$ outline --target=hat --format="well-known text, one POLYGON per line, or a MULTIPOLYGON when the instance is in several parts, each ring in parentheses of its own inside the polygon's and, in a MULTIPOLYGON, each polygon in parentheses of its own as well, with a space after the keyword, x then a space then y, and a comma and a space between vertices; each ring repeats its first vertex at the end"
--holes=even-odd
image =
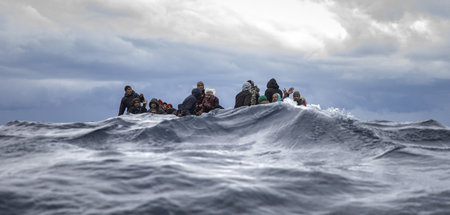
POLYGON ((299 91, 295 91, 293 94, 293 97, 300 97, 300 95, 299 91))
POLYGON ((260 103, 265 100, 267 100, 267 97, 265 95, 261 95, 258 99, 258 103, 260 103))
POLYGON ((214 95, 215 95, 216 90, 215 89, 207 88, 206 87, 205 94, 214 95))

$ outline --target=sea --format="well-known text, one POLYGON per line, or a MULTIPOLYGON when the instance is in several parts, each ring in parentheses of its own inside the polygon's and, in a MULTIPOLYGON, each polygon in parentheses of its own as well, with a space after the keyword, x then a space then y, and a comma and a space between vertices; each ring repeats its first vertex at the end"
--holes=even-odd
POLYGON ((13 121, 0 126, 0 214, 38 215, 69 214, 152 214, 156 215, 197 214, 219 215, 228 214, 282 215, 287 214, 342 215, 385 214, 435 214, 450 215, 450 128, 434 120, 418 122, 363 121, 342 110, 333 108, 321 109, 319 105, 297 106, 291 101, 279 103, 231 109, 215 110, 207 114, 179 118, 172 115, 159 115, 145 114, 120 116, 94 122, 52 123, 45 122, 13 121))

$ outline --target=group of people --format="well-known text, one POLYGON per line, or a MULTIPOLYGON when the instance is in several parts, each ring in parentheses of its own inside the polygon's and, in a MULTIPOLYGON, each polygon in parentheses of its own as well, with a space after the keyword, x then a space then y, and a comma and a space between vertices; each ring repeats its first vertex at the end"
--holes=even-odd
MULTIPOLYGON (((219 98, 215 96, 215 89, 204 88, 204 84, 201 80, 197 84, 197 88, 192 89, 191 95, 187 96, 182 103, 178 105, 178 109, 174 109, 172 105, 155 98, 151 99, 148 109, 146 108, 147 104, 143 94, 138 94, 128 85, 124 87, 125 94, 121 101, 119 112, 119 116, 124 114, 126 109, 128 114, 152 113, 155 114, 174 114, 180 117, 188 115, 201 115, 217 108, 222 109, 224 108, 219 104, 219 98)), ((297 104, 306 106, 306 100, 301 96, 299 91, 294 92, 294 88, 284 89, 281 91, 279 86, 274 78, 271 78, 267 84, 267 88, 263 96, 259 94, 260 90, 256 84, 251 80, 244 82, 242 86, 242 91, 236 95, 234 108, 262 104, 267 104, 275 102, 279 102, 293 94, 293 99, 297 104)))

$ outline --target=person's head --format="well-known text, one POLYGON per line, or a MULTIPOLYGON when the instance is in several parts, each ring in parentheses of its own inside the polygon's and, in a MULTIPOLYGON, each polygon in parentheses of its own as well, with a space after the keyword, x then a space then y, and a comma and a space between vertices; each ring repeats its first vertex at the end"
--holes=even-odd
POLYGON ((167 103, 165 101, 162 106, 164 110, 165 109, 166 111, 167 107, 167 103))
POLYGON ((211 98, 211 95, 212 97, 215 93, 215 90, 213 89, 207 88, 205 91, 205 96, 207 99, 211 98))
POLYGON ((246 81, 249 82, 251 84, 251 88, 252 87, 256 86, 254 85, 254 81, 250 80, 246 81))
POLYGON ((261 104, 266 104, 270 102, 268 101, 266 96, 265 95, 261 95, 258 99, 258 103, 261 104))
POLYGON ((153 98, 150 102, 150 108, 154 109, 154 108, 158 107, 158 100, 155 98, 153 98))
POLYGON ((300 101, 301 97, 300 93, 298 92, 300 91, 296 91, 293 93, 293 97, 294 101, 300 101))
POLYGON ((168 109, 172 109, 173 108, 172 104, 168 104, 167 107, 168 109))
POLYGON ((125 94, 127 95, 131 95, 133 90, 132 90, 131 86, 128 85, 124 87, 125 94))
POLYGON ((202 81, 198 81, 200 82, 197 82, 197 88, 199 88, 202 92, 204 89, 204 83, 202 81))
POLYGON ((136 98, 132 100, 132 104, 135 105, 133 106, 137 108, 140 107, 140 100, 137 98, 136 98))
POLYGON ((273 78, 271 79, 270 79, 266 86, 267 86, 267 88, 279 89, 279 85, 278 85, 276 80, 273 78))
POLYGON ((251 92, 251 84, 248 82, 244 82, 242 86, 242 91, 247 91, 251 92))
POLYGON ((202 96, 202 90, 198 88, 194 88, 194 90, 193 88, 191 94, 198 99, 202 96))
POLYGON ((281 101, 281 97, 279 93, 274 93, 276 94, 273 94, 272 98, 272 102, 276 102, 281 101))

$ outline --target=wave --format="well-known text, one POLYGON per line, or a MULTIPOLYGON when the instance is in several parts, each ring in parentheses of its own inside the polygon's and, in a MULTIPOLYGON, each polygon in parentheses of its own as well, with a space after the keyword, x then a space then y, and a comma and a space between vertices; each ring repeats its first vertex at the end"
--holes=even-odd
POLYGON ((410 123, 400 123, 385 121, 375 121, 363 122, 356 119, 352 116, 336 109, 321 110, 319 106, 299 107, 284 103, 262 105, 224 110, 216 110, 201 116, 191 116, 180 118, 173 116, 156 115, 146 114, 115 117, 99 122, 77 123, 50 123, 15 121, 10 122, 0 128, 0 139, 4 142, 3 147, 9 142, 15 143, 25 141, 37 143, 64 142, 90 148, 106 148, 126 142, 141 144, 149 144, 155 146, 163 144, 169 146, 176 143, 197 142, 197 143, 212 142, 228 143, 245 141, 285 148, 294 149, 321 147, 340 147, 351 151, 358 152, 374 157, 406 147, 419 147, 432 150, 449 150, 450 130, 438 122, 433 120, 410 123))
POLYGON ((145 114, 114 117, 99 122, 55 123, 12 121, 0 127, 0 211, 4 214, 277 214, 307 214, 314 211, 318 214, 400 214, 404 211, 410 212, 427 213, 433 208, 438 213, 448 210, 450 170, 448 166, 450 147, 450 129, 433 120, 407 123, 384 121, 361 121, 342 111, 332 108, 323 110, 317 105, 302 107, 287 102, 233 109, 215 110, 207 114, 179 118, 175 116, 145 114))

